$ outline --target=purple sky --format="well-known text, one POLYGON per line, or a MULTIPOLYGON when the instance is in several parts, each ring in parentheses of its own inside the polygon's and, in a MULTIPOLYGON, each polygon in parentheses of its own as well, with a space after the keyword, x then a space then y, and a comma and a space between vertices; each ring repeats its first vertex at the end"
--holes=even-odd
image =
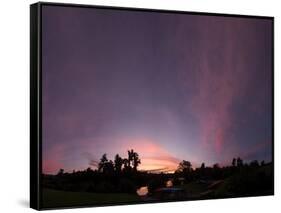
POLYGON ((68 171, 84 169, 90 166, 94 167, 104 152, 112 159, 117 152, 125 158, 127 150, 132 148, 139 153, 142 163, 139 169, 169 171, 173 171, 182 159, 191 161, 195 167, 205 162, 207 166, 218 162, 222 165, 230 164, 233 157, 241 156, 245 161, 253 159, 271 161, 272 137, 272 20, 266 19, 227 17, 131 11, 125 11, 57 6, 43 6, 42 19, 43 123, 43 173, 55 173, 61 167, 68 171))

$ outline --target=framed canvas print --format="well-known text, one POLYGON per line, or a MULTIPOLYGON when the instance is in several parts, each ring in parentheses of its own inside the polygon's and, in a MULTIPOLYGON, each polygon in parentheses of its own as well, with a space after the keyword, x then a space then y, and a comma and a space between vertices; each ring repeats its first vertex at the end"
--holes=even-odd
POLYGON ((31 74, 30 96, 31 100, 30 137, 30 206, 37 210, 76 207, 151 203, 274 195, 274 152, 273 57, 273 17, 254 16, 112 7, 68 4, 48 3, 37 3, 30 6, 30 44, 31 74))

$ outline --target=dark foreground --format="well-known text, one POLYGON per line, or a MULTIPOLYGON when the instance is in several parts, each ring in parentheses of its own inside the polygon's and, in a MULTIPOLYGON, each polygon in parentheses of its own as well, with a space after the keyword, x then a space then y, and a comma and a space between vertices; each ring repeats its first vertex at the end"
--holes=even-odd
POLYGON ((87 179, 81 172, 80 178, 76 179, 66 174, 59 176, 43 176, 43 189, 42 194, 43 208, 67 207, 76 206, 93 206, 112 205, 151 202, 157 202, 206 199, 227 198, 253 196, 273 195, 273 165, 271 163, 263 165, 243 167, 230 170, 229 174, 219 175, 215 178, 206 172, 203 175, 191 177, 178 174, 152 174, 146 173, 130 174, 126 174, 118 178, 113 178, 109 175, 105 176, 102 181, 96 177, 94 171, 87 179), (140 195, 136 193, 137 189, 142 186, 147 186, 147 193, 140 195), (166 186, 167 181, 172 182, 172 186, 166 186), (77 189, 75 186, 79 186, 77 189))

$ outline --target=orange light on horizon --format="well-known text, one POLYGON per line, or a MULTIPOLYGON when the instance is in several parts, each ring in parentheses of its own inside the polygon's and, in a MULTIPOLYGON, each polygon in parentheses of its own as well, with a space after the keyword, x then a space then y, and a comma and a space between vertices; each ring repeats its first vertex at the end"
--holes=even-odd
POLYGON ((144 171, 153 172, 157 173, 158 172, 174 172, 177 168, 180 161, 179 159, 175 157, 166 149, 155 140, 148 138, 127 138, 124 140, 123 138, 122 149, 132 149, 138 153, 141 160, 141 164, 139 165, 138 169, 144 171))
POLYGON ((152 159, 150 158, 146 158, 142 159, 142 162, 139 167, 139 170, 155 172, 173 172, 177 169, 178 163, 172 162, 174 161, 169 161, 168 159, 164 160, 160 158, 161 159, 157 159, 156 157, 152 159))

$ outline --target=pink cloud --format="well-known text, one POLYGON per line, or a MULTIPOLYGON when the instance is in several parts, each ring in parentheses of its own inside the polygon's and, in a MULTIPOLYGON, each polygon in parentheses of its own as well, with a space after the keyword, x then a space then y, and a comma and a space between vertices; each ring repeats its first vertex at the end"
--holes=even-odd
MULTIPOLYGON (((181 52, 183 57, 182 62, 186 68, 178 72, 178 78, 182 86, 182 93, 186 95, 185 99, 186 106, 198 126, 199 138, 196 139, 204 152, 211 155, 205 157, 210 157, 214 159, 222 160, 230 157, 239 144, 234 142, 230 144, 232 131, 237 118, 233 110, 236 104, 246 100, 247 104, 244 105, 246 112, 251 104, 253 113, 262 112, 266 91, 264 85, 260 88, 256 83, 256 74, 260 75, 257 61, 264 60, 257 52, 264 52, 267 50, 257 37, 257 33, 262 33, 252 29, 255 24, 253 20, 231 19, 218 19, 214 18, 198 17, 196 21, 206 24, 204 28, 200 27, 189 29, 196 33, 196 37, 189 36, 186 32, 186 26, 183 21, 175 35, 179 40, 184 41, 185 36, 187 41, 178 43, 177 50, 181 52), (187 49, 189 54, 185 54, 187 49)), ((268 78, 269 74, 264 72, 264 77, 268 78)), ((266 84, 266 81, 261 82, 266 84)))
POLYGON ((56 144, 52 148, 42 151, 45 151, 42 156, 42 170, 44 174, 53 174, 57 172, 61 167, 63 170, 64 166, 64 163, 63 165, 62 160, 64 156, 64 149, 65 151, 64 145, 60 144, 56 144))
POLYGON ((63 164, 62 164, 56 160, 54 159, 46 159, 44 160, 43 161, 43 173, 46 174, 51 174, 55 173, 60 169, 58 168, 63 168, 63 164))
POLYGON ((254 43, 241 44, 239 34, 233 36, 233 27, 238 31, 241 27, 239 22, 234 22, 230 25, 223 25, 226 23, 209 19, 208 23, 214 31, 218 31, 218 33, 212 34, 208 33, 207 29, 198 29, 198 48, 205 50, 199 53, 196 51, 193 59, 187 58, 188 61, 197 61, 191 65, 187 64, 188 68, 193 70, 195 76, 186 76, 182 72, 180 76, 184 86, 183 89, 187 87, 191 77, 194 83, 193 87, 194 95, 191 99, 187 93, 187 104, 198 123, 201 136, 199 140, 201 141, 202 149, 206 149, 214 151, 218 154, 222 154, 225 149, 225 143, 228 139, 226 137, 231 129, 234 120, 232 108, 235 103, 247 92, 250 76, 248 70, 249 59, 248 52, 254 47, 254 43))
MULTIPOLYGON (((238 83, 240 78, 241 78, 240 74, 234 77, 231 72, 232 70, 223 72, 216 74, 212 73, 214 72, 212 66, 209 66, 207 60, 202 64, 206 64, 201 68, 205 71, 202 71, 202 77, 199 81, 199 89, 198 94, 193 100, 192 104, 195 115, 198 119, 202 134, 201 138, 202 142, 205 147, 213 147, 218 154, 222 152, 225 140, 226 131, 228 131, 232 124, 232 120, 231 107, 235 100, 239 95, 242 89, 241 84, 238 83)), ((226 71, 228 66, 225 66, 226 71)))

